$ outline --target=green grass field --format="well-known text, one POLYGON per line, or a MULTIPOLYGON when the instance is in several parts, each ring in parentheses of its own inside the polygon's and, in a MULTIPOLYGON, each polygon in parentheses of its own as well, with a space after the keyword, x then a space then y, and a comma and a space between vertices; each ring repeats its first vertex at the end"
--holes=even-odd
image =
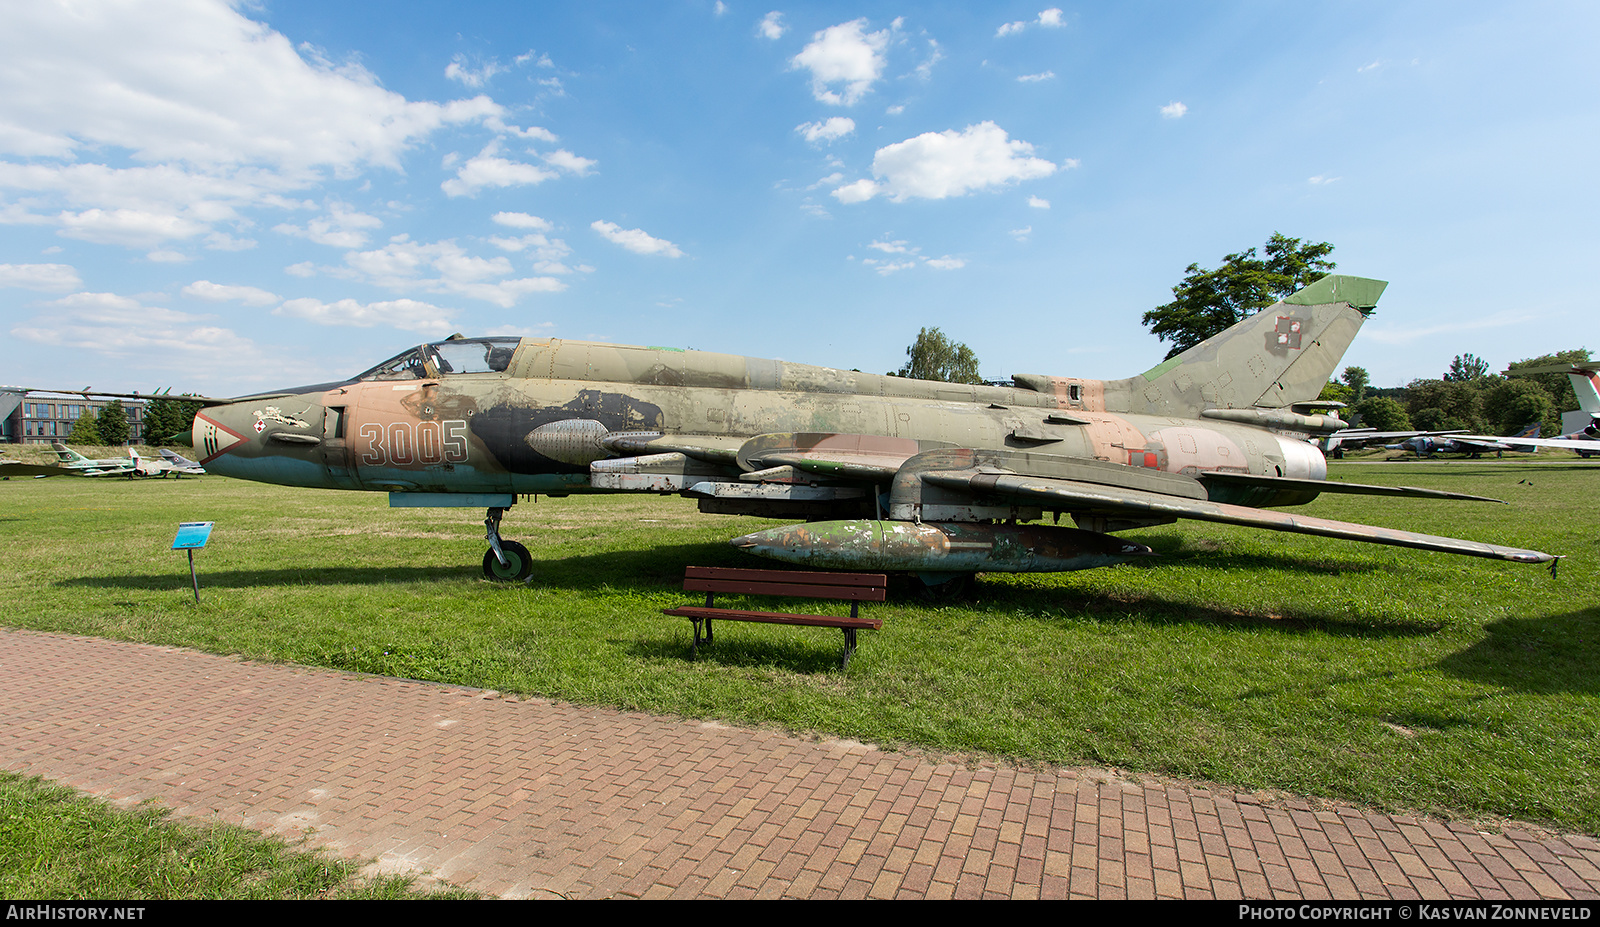
POLYGON ((482 511, 388 509, 384 495, 298 490, 226 480, 12 480, 0 484, 0 537, 11 626, 193 647, 218 653, 486 687, 498 690, 953 752, 980 752, 1047 764, 1104 765, 1451 815, 1521 819, 1600 834, 1600 587, 1595 503, 1600 469, 1577 460, 1331 464, 1333 479, 1423 486, 1494 496, 1512 505, 1327 496, 1301 510, 1316 515, 1528 547, 1566 555, 1555 578, 1547 568, 1193 523, 1127 533, 1160 552, 1149 564, 1058 575, 984 575, 971 602, 922 604, 903 583, 869 613, 885 618, 882 632, 866 632, 848 671, 840 672, 835 630, 722 624, 715 648, 689 662, 690 623, 658 612, 691 599, 678 589, 684 565, 765 565, 726 546, 726 539, 769 522, 698 514, 687 500, 638 496, 543 498, 514 507, 502 531, 530 548, 537 562, 531 585, 503 586, 481 580, 482 511), (185 556, 169 549, 178 521, 215 520, 211 544, 198 555, 202 602, 195 606, 185 556))

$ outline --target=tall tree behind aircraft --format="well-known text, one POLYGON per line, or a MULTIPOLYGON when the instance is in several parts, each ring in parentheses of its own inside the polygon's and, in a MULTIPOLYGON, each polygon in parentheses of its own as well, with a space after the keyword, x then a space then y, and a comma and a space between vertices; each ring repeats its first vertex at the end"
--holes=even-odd
POLYGON ((905 350, 909 361, 893 375, 918 379, 980 385, 983 381, 979 373, 979 359, 966 344, 949 340, 938 327, 921 329, 914 343, 905 350))
POLYGON ((68 445, 83 446, 99 446, 104 443, 98 430, 96 413, 86 408, 81 415, 75 420, 69 433, 64 440, 68 445))
POLYGON ((1363 367, 1355 366, 1346 366, 1343 371, 1341 378, 1351 391, 1350 401, 1352 404, 1361 402, 1366 398, 1367 390, 1370 385, 1370 375, 1363 367))
POLYGON ((1465 382, 1475 380, 1486 376, 1489 372, 1489 366, 1488 362, 1470 353, 1455 356, 1448 371, 1444 375, 1443 380, 1454 382, 1465 382))
POLYGON ((1579 348, 1517 361, 1509 365, 1508 373, 1540 384, 1552 398, 1557 413, 1573 411, 1580 408, 1569 377, 1564 372, 1554 372, 1522 375, 1516 374, 1517 368, 1540 367, 1589 362, 1592 353, 1587 349, 1579 348))
POLYGON ((203 406, 199 401, 170 397, 151 399, 146 411, 145 443, 151 445, 179 444, 188 446, 194 417, 203 406))
POLYGON ((129 427, 126 412, 120 400, 113 400, 102 408, 98 415, 96 425, 104 446, 120 446, 127 443, 129 436, 129 427))
POLYGON ((1327 258, 1335 246, 1326 242, 1313 244, 1275 232, 1265 246, 1265 258, 1258 258, 1255 248, 1226 256, 1217 270, 1201 269, 1198 264, 1189 264, 1182 282, 1173 288, 1174 300, 1143 314, 1142 321, 1160 340, 1174 344, 1165 357, 1170 358, 1211 337, 1334 270, 1336 264, 1327 258))

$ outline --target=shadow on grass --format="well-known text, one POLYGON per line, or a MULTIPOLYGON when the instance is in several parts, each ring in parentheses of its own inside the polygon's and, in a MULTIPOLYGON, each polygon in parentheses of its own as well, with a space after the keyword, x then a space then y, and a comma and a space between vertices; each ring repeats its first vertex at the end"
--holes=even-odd
POLYGON ((1461 678, 1533 694, 1600 694, 1600 678, 1593 670, 1600 662, 1600 606, 1548 617, 1504 619, 1485 625, 1486 636, 1479 642, 1440 661, 1438 668, 1461 678))
POLYGON ((1049 622, 1097 621, 1136 622, 1151 626, 1194 625, 1269 631, 1282 634, 1302 634, 1314 631, 1338 637, 1379 640, 1419 637, 1434 634, 1446 627, 1445 622, 1390 619, 1381 622, 1312 612, 1285 610, 1281 613, 1263 614, 1199 604, 1190 600, 1147 594, 1110 599, 1099 593, 1059 587, 1033 590, 1014 587, 980 587, 980 605, 987 610, 1004 611, 1009 619, 1049 622), (1049 594, 1048 607, 1039 608, 1044 595, 1049 594))
POLYGON ((1334 576, 1381 571, 1386 568, 1379 564, 1330 556, 1311 559, 1302 556, 1256 552, 1236 552, 1189 534, 1171 533, 1128 535, 1128 539, 1151 546, 1157 557, 1133 561, 1128 565, 1140 569, 1157 569, 1176 564, 1197 564, 1221 570, 1269 570, 1325 576, 1334 576))
POLYGON ((811 675, 840 672, 843 653, 843 633, 831 628, 808 628, 816 633, 816 643, 761 638, 762 628, 739 622, 719 622, 715 628, 716 640, 712 645, 701 644, 698 655, 692 659, 690 638, 667 638, 635 641, 624 649, 640 659, 681 661, 686 664, 696 662, 719 666, 759 669, 779 668, 801 674, 811 675))
MULTIPOLYGON (((951 607, 1003 614, 1006 619, 1063 622, 1085 619, 1143 622, 1149 624, 1197 624, 1268 629, 1288 634, 1315 630, 1347 637, 1376 638, 1406 637, 1434 633, 1444 625, 1437 622, 1373 622, 1311 612, 1286 611, 1281 614, 1255 614, 1197 604, 1190 600, 1143 593, 1115 599, 1063 585, 1033 586, 979 582, 974 597, 945 604, 951 607)), ((529 586, 578 592, 619 592, 649 595, 680 594, 698 602, 701 595, 681 592, 685 566, 752 567, 783 566, 747 556, 719 542, 614 550, 536 562, 529 586)), ((342 566, 200 571, 201 590, 295 587, 382 586, 447 582, 468 583, 513 592, 525 587, 521 584, 486 583, 479 566, 342 566)), ((1370 563, 1341 563, 1274 554, 1195 551, 1168 561, 1201 561, 1220 570, 1276 571, 1321 576, 1383 569, 1370 563)), ((161 592, 188 591, 191 583, 186 570, 153 574, 75 577, 56 582, 60 587, 161 592)), ((909 575, 891 574, 889 605, 939 607, 921 599, 918 580, 909 575)), ((1185 542, 1183 535, 1171 534, 1144 538, 1146 543, 1177 548, 1185 542)), ((811 611, 801 599, 787 610, 811 611)))

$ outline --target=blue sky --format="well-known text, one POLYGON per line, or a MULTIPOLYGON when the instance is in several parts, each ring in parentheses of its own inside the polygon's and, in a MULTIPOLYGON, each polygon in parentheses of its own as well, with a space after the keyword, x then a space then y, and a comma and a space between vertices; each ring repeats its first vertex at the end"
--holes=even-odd
POLYGON ((1442 374, 1456 353, 1474 352, 1494 365, 1600 342, 1592 274, 1600 249, 1596 157, 1600 143, 1600 6, 1588 3, 811 3, 392 3, 32 2, 9 5, 0 35, 0 309, 11 347, 3 380, 13 385, 238 393, 348 376, 415 343, 450 334, 517 334, 689 347, 880 372, 896 368, 920 326, 936 326, 975 349, 987 377, 1029 372, 1115 378, 1148 369, 1166 350, 1139 323, 1194 262, 1206 267, 1279 233, 1333 244, 1340 271, 1391 281, 1381 306, 1346 357, 1384 386, 1442 374))

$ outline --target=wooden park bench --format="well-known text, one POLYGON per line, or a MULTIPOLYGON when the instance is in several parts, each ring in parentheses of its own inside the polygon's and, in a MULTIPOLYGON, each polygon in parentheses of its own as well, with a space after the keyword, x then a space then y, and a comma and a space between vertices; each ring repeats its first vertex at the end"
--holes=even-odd
POLYGON ((664 614, 690 618, 694 624, 694 644, 691 657, 697 657, 700 644, 713 642, 712 619, 840 628, 846 641, 841 667, 845 668, 856 646, 856 631, 862 629, 881 629, 882 619, 859 617, 859 603, 863 601, 885 602, 887 583, 885 574, 813 572, 700 567, 686 567, 684 591, 706 593, 705 606, 685 606, 663 610, 664 614), (797 597, 846 600, 851 602, 849 617, 742 610, 714 607, 714 597, 718 593, 797 597))

